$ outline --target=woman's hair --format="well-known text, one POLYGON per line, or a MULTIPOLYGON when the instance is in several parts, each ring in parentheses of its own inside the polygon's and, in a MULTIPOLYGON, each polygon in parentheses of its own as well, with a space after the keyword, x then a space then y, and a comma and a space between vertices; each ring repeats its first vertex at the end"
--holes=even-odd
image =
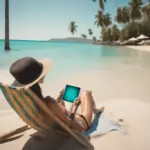
POLYGON ((44 99, 43 94, 42 96, 42 91, 40 85, 37 83, 35 84, 31 87, 30 88, 31 91, 35 93, 33 94, 36 94, 40 99, 44 99))

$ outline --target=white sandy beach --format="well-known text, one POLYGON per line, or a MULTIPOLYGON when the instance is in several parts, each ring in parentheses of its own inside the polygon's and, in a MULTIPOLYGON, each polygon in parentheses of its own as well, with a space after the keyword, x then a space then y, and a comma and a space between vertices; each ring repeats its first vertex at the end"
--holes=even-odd
MULTIPOLYGON (((45 95, 50 94, 55 97, 62 88, 66 83, 80 86, 84 89, 89 89, 93 91, 93 95, 96 102, 98 106, 104 105, 106 108, 107 115, 116 119, 123 119, 123 125, 125 130, 122 132, 116 131, 108 133, 100 137, 94 138, 90 141, 93 145, 95 150, 99 150, 100 148, 104 150, 113 150, 111 149, 120 150, 150 150, 150 142, 149 144, 150 134, 149 130, 150 122, 150 81, 149 79, 150 69, 146 68, 128 68, 121 64, 111 69, 106 69, 91 71, 84 73, 80 73, 76 75, 61 79, 57 80, 57 82, 48 83, 46 82, 43 86, 43 90, 45 95)), ((67 149, 65 150, 74 149, 86 149, 79 145, 73 140, 66 140, 62 143, 62 139, 57 138, 57 140, 51 137, 45 138, 44 142, 34 140, 34 138, 30 138, 30 134, 36 132, 33 130, 29 130, 23 134, 23 136, 15 140, 0 144, 0 149, 6 150, 12 148, 16 150, 30 150, 37 149, 35 150, 45 149, 43 150, 52 149, 67 149), (58 147, 58 142, 60 143, 61 147, 62 148, 58 147)), ((1 105, 0 122, 1 128, 0 133, 3 134, 24 124, 17 115, 10 110, 8 104, 4 101, 2 95, 0 101, 1 105)), ((0 75, 1 80, 6 83, 11 83, 12 79, 6 70, 2 72, 4 73, 0 75)))
POLYGON ((143 51, 148 51, 149 53, 150 49, 150 46, 143 45, 139 45, 137 46, 127 46, 125 47, 129 48, 136 50, 143 51))
MULTIPOLYGON (((50 94, 51 96, 56 97, 59 91, 64 87, 66 83, 76 85, 86 89, 92 90, 94 98, 98 106, 104 105, 106 114, 116 120, 119 119, 123 119, 123 123, 124 129, 121 133, 120 131, 111 132, 103 136, 91 139, 91 143, 93 144, 95 150, 99 150, 100 148, 104 150, 110 150, 114 149, 119 150, 150 150, 150 144, 148 140, 150 139, 150 133, 148 129, 150 125, 150 82, 149 77, 150 73, 149 64, 145 65, 135 63, 140 60, 138 60, 131 58, 125 58, 111 63, 107 66, 103 69, 80 73, 61 79, 61 74, 59 79, 50 83, 49 84, 46 80, 43 86, 42 84, 44 95, 50 94)), ((52 137, 47 137, 43 142, 35 140, 34 138, 30 138, 30 135, 36 131, 30 130, 25 132, 22 136, 15 139, 2 144, 0 144, 0 149, 6 150, 12 148, 16 150, 22 150, 45 149, 43 150, 52 149, 63 149, 67 150, 72 149, 72 145, 78 149, 85 149, 73 140, 71 139, 66 139, 63 137, 52 134, 51 133, 52 137), (62 138, 65 140, 62 143, 62 138)), ((7 103, 1 93, 0 95, 0 126, 1 124, 0 134, 3 134, 20 127, 25 124, 14 112, 7 103)), ((5 83, 11 83, 13 79, 8 72, 8 70, 1 70, 0 77, 1 81, 5 83)), ((129 46, 129 48, 148 51, 149 47, 145 46, 129 46)), ((138 54, 142 57, 144 54, 138 54)))

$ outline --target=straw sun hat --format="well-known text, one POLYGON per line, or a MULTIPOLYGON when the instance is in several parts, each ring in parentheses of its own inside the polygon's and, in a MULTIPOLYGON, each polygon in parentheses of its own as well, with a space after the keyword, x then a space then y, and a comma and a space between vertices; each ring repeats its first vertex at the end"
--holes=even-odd
POLYGON ((45 59, 38 61, 31 57, 25 57, 18 60, 11 65, 10 70, 11 75, 15 78, 13 85, 19 87, 30 87, 41 80, 48 72, 51 69, 52 65, 52 61, 49 59, 45 59))

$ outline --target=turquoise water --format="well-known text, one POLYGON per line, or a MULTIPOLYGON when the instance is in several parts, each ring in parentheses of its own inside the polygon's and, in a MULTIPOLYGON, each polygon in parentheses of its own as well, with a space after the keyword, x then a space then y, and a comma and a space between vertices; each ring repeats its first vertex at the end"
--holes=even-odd
POLYGON ((122 49, 118 47, 103 46, 88 44, 78 43, 56 42, 49 42, 27 41, 21 41, 17 40, 11 41, 10 45, 12 50, 8 52, 4 52, 4 42, 2 39, 0 42, 0 69, 2 70, 9 69, 9 66, 16 60, 22 57, 29 56, 33 57, 37 59, 49 58, 52 59, 53 63, 53 71, 51 71, 51 77, 58 76, 68 75, 81 72, 85 72, 91 70, 103 69, 106 65, 110 64, 114 61, 128 57, 129 58, 133 57, 137 57, 137 52, 133 52, 129 50, 122 49))
MULTIPOLYGON (((46 42, 24 41, 15 41, 11 41, 11 51, 7 52, 4 51, 4 41, 0 41, 0 82, 9 83, 13 80, 9 74, 8 75, 10 65, 16 60, 22 57, 29 56, 33 57, 38 59, 49 58, 53 60, 53 66, 52 70, 47 74, 45 83, 43 85, 43 92, 45 95, 51 95, 52 97, 56 97, 61 89, 67 84, 73 84, 77 86, 81 86, 83 88, 92 90, 95 99, 99 101, 100 100, 106 100, 115 98, 119 98, 119 99, 127 97, 127 98, 142 99, 149 102, 150 93, 149 95, 150 84, 149 80, 150 68, 150 53, 128 49, 124 47, 118 47, 104 46, 88 44, 78 43, 56 42, 46 42)), ((0 110, 2 109, 9 108, 5 101, 4 102, 1 93, 0 96, 0 110)))

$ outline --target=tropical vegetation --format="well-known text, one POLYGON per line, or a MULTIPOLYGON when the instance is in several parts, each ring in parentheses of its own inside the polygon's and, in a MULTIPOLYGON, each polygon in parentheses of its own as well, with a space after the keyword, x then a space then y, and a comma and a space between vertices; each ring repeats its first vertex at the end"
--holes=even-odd
POLYGON ((130 19, 129 11, 128 7, 121 7, 123 8, 119 7, 118 7, 116 11, 115 21, 119 23, 120 23, 124 24, 129 23, 130 19))
POLYGON ((97 40, 95 36, 92 37, 94 38, 92 38, 95 43, 96 41, 97 40))
POLYGON ((77 26, 75 21, 71 21, 69 25, 69 30, 72 34, 76 34, 74 33, 77 32, 77 26))
POLYGON ((93 33, 92 29, 88 29, 88 33, 91 37, 93 34, 93 33))
MULTIPOLYGON (((96 20, 95 23, 96 24, 98 25, 96 26, 101 26, 101 27, 105 26, 106 27, 110 25, 111 24, 112 24, 110 15, 109 13, 103 14, 103 11, 102 10, 104 10, 104 2, 105 4, 106 0, 91 0, 94 2, 98 1, 99 3, 99 7, 101 10, 99 10, 97 15, 95 15, 96 20), (101 21, 101 16, 103 19, 103 21, 101 21)), ((76 34, 74 33, 77 32, 76 28, 78 27, 76 26, 74 21, 72 21, 71 23, 70 21, 69 30, 72 34, 76 34)), ((88 29, 88 33, 90 37, 91 35, 92 37, 93 33, 92 29, 88 29)), ((81 34, 81 37, 85 39, 87 38, 87 35, 85 34, 81 34)), ((92 38, 94 42, 96 41, 96 37, 94 35, 92 38)))
POLYGON ((149 4, 144 6, 143 8, 142 6, 142 11, 144 15, 145 16, 143 16, 145 20, 150 20, 150 0, 149 0, 149 4))
POLYGON ((133 22, 138 19, 141 19, 142 14, 141 13, 141 9, 143 4, 142 0, 130 0, 129 3, 129 9, 128 7, 129 10, 130 18, 132 21, 133 22))
POLYGON ((115 41, 119 40, 121 41, 126 40, 130 38, 139 36, 139 35, 143 34, 150 37, 150 3, 144 6, 143 5, 143 1, 141 0, 130 0, 127 7, 121 7, 117 8, 116 12, 115 21, 120 25, 122 25, 122 28, 120 29, 114 24, 115 25, 109 24, 108 26, 104 26, 104 18, 102 12, 98 12, 98 15, 95 17, 97 18, 96 22, 97 26, 100 26, 101 28, 101 39, 104 41, 115 41))
MULTIPOLYGON (((105 0, 98 0, 99 1, 99 9, 100 7, 103 11, 104 9, 104 3, 107 1, 105 0)), ((98 1, 96 0, 91 0, 94 2, 98 1)))
POLYGON ((120 31, 117 26, 118 25, 113 25, 110 27, 106 28, 102 28, 101 33, 101 37, 102 41, 117 41, 119 39, 120 35, 120 31))
POLYGON ((105 13, 104 15, 103 11, 99 10, 97 14, 95 16, 95 26, 96 24, 98 28, 99 26, 102 27, 107 27, 112 24, 111 18, 109 13, 105 13))
MULTIPOLYGON (((150 0, 148 5, 144 5, 144 0, 129 0, 128 5, 129 6, 118 7, 116 10, 116 14, 114 19, 116 23, 112 23, 112 19, 113 19, 109 13, 103 11, 104 9, 104 2, 107 2, 104 0, 99 0, 99 4, 100 8, 95 16, 95 23, 96 27, 100 27, 101 29, 101 40, 104 41, 116 41, 120 40, 121 41, 126 40, 130 38, 140 36, 138 35, 143 34, 150 37, 150 0)), ((92 30, 90 29, 89 28, 88 33, 91 37, 93 34, 92 30)), ((81 37, 86 38, 88 37, 84 34, 81 34, 81 37)), ((93 41, 95 41, 95 37, 93 35, 93 41)), ((97 1, 95 0, 91 0, 95 2, 97 1)))
POLYGON ((85 39, 88 37, 84 34, 81 34, 81 36, 84 40, 85 39))

